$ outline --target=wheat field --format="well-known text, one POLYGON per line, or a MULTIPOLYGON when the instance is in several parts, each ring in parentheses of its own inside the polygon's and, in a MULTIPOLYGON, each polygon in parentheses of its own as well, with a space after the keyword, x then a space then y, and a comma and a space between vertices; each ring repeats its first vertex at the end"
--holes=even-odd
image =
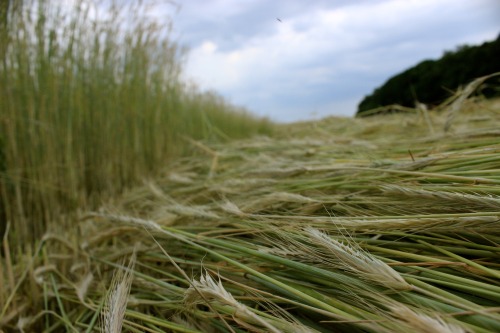
POLYGON ((462 99, 459 94, 440 109, 424 114, 422 110, 359 119, 330 117, 319 121, 279 125, 274 135, 214 144, 192 139, 191 143, 200 153, 168 163, 159 175, 104 202, 98 210, 83 211, 66 225, 75 225, 70 229, 53 226, 29 252, 9 253, 9 234, 4 240, 5 258, 0 269, 1 328, 6 331, 17 329, 26 331, 127 332, 402 332, 496 332, 500 330, 500 273, 499 264, 500 246, 500 105, 498 100, 462 99))

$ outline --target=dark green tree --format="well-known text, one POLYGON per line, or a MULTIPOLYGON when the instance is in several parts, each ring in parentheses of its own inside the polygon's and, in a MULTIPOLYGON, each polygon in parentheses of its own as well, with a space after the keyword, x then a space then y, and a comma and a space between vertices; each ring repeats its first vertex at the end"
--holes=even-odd
MULTIPOLYGON (((391 78, 383 85, 375 89, 373 93, 365 97, 358 106, 357 115, 362 116, 364 112, 380 107, 395 104, 408 107, 413 107, 416 101, 432 105, 437 105, 446 99, 454 91, 476 78, 500 71, 500 34, 495 41, 486 42, 479 46, 460 45, 455 51, 446 51, 440 60, 426 60, 409 69, 391 78)), ((498 87, 498 79, 492 81, 479 92, 488 98, 500 95, 498 87)))

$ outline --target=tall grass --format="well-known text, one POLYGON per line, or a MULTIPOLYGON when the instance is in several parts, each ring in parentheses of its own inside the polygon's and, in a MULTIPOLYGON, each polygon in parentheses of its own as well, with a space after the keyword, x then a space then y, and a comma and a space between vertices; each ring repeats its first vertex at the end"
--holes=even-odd
POLYGON ((449 118, 446 113, 431 112, 427 120, 417 108, 410 113, 357 119, 341 118, 287 125, 272 137, 197 145, 211 154, 184 157, 167 164, 163 174, 110 200, 102 210, 86 213, 84 220, 69 216, 78 227, 68 228, 60 234, 47 233, 33 250, 10 254, 12 234, 2 240, 6 256, 0 259, 0 330, 110 332, 121 328, 127 332, 403 332, 470 332, 491 333, 500 331, 500 246, 500 155, 500 104, 494 101, 487 103, 465 100, 448 131, 444 129, 449 118))
POLYGON ((47 222, 68 212, 98 205, 103 198, 120 192, 125 188, 153 174, 173 157, 188 153, 195 147, 185 138, 222 140, 269 132, 272 127, 269 122, 257 119, 225 102, 222 98, 212 93, 202 93, 180 82, 183 49, 170 40, 170 22, 160 22, 150 17, 147 3, 132 1, 126 6, 87 1, 64 2, 44 0, 9 1, 3 8, 0 36, 1 53, 0 74, 0 225, 3 229, 8 221, 12 222, 12 230, 21 241, 36 238, 44 232, 47 222))

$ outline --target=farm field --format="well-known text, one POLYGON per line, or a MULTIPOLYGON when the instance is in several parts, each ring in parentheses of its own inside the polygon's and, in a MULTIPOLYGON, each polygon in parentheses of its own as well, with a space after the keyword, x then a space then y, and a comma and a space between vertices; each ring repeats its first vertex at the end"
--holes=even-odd
POLYGON ((217 143, 191 139, 190 144, 197 153, 172 160, 155 176, 105 201, 98 209, 81 211, 59 226, 55 224, 33 245, 17 251, 8 230, 4 238, 0 272, 1 331, 94 332, 240 332, 500 332, 500 100, 464 100, 459 96, 439 111, 408 110, 404 113, 362 118, 328 118, 318 121, 276 126, 272 135, 217 143))
POLYGON ((90 1, 69 2, 26 0, 0 3, 0 242, 0 332, 453 332, 500 333, 500 100, 484 100, 474 95, 485 80, 500 73, 476 79, 434 110, 389 106, 367 112, 387 114, 360 118, 331 118, 284 125, 260 118, 183 78, 186 50, 172 38, 171 20, 155 18, 145 1, 129 1, 127 6, 109 6, 98 19, 90 1))

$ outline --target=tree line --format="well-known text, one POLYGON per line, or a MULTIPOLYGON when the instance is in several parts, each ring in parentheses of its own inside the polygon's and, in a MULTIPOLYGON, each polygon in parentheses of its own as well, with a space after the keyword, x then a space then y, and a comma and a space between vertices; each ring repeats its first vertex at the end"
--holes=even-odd
MULTIPOLYGON (((462 85, 466 84, 476 78, 500 71, 500 33, 496 40, 477 46, 462 45, 453 51, 446 51, 439 60, 425 60, 413 67, 392 77, 380 87, 376 88, 372 94, 365 97, 358 105, 357 116, 363 116, 364 112, 380 107, 395 104, 408 107, 413 107, 417 101, 431 106, 440 104, 462 85)), ((497 79, 482 87, 479 93, 488 98, 500 95, 499 81, 497 79)))

